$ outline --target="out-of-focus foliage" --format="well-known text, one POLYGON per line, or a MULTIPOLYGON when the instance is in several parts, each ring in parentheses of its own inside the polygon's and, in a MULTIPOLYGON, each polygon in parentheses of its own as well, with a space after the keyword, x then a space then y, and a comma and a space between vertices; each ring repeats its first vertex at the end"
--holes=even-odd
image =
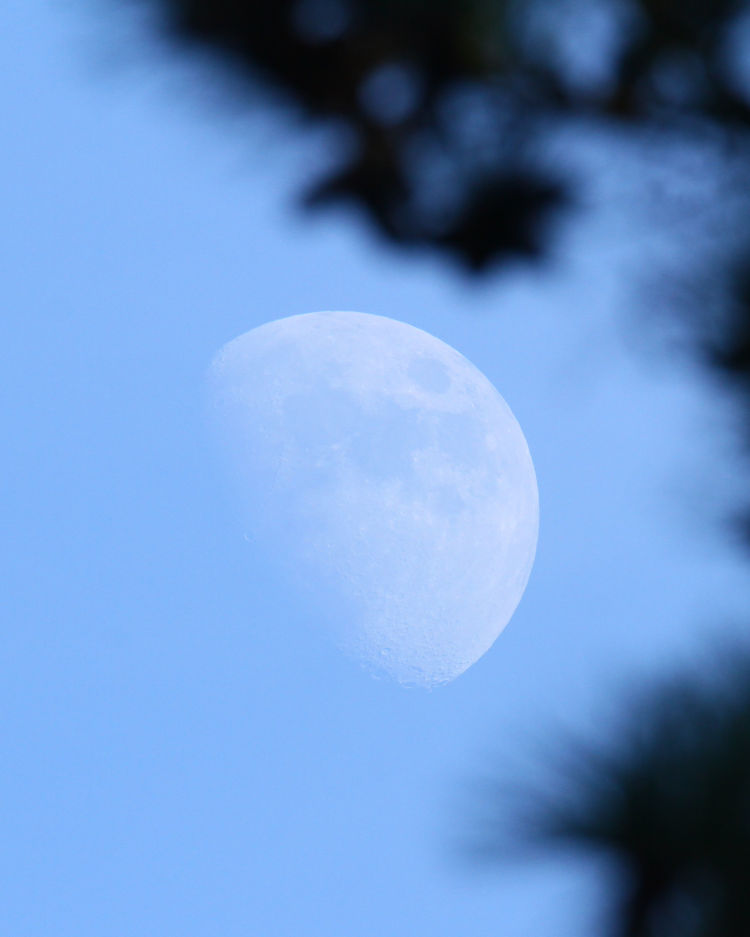
MULTIPOLYGON (((616 878, 610 888, 612 902, 609 932, 614 937, 746 937, 750 932, 750 657, 740 655, 731 665, 717 666, 710 660, 711 681, 690 677, 675 679, 643 697, 618 726, 609 726, 608 743, 589 746, 569 745, 555 791, 526 804, 526 828, 536 846, 572 846, 613 860, 616 878)), ((502 854, 506 847, 499 826, 485 826, 484 854, 502 854)), ((496 801, 496 820, 506 809, 496 801)))
POLYGON ((656 124, 691 138, 717 129, 729 134, 750 128, 750 86, 742 91, 731 62, 732 38, 741 27, 748 5, 740 0, 140 0, 158 11, 164 34, 210 49, 246 81, 249 96, 265 86, 285 92, 288 102, 308 118, 344 129, 337 167, 307 193, 310 205, 345 200, 361 208, 384 236, 400 244, 425 244, 446 250, 474 271, 514 254, 537 255, 543 248, 550 215, 567 201, 566 179, 542 156, 547 133, 572 122, 614 122, 637 130, 656 124))

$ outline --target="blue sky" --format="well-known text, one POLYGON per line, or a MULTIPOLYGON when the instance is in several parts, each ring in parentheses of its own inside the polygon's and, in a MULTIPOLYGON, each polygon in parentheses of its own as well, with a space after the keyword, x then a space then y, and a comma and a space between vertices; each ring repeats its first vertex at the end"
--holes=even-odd
POLYGON ((471 781, 493 770, 535 784, 545 775, 540 750, 562 725, 599 731, 633 681, 703 654, 711 630, 734 631, 745 600, 744 567, 713 526, 734 483, 727 435, 694 374, 624 340, 637 293, 629 287, 659 240, 621 200, 569 224, 549 270, 519 269, 476 286, 427 257, 393 255, 346 214, 303 220, 289 208, 296 181, 315 146, 265 116, 210 118, 211 89, 196 104, 191 71, 139 50, 94 6, 10 0, 2 10, 3 230, 2 316, 5 570, 0 799, 3 892, 0 930, 15 937, 155 934, 206 935, 489 935, 553 937, 594 933, 596 872, 564 858, 479 872, 458 860, 453 845, 472 815, 471 781), (528 439, 540 483, 541 523, 538 557, 525 597, 506 632, 483 659, 452 685, 426 694, 371 680, 316 637, 315 622, 252 557, 217 473, 201 414, 202 380, 212 355, 228 339, 269 319, 326 308, 358 309, 407 321, 450 343, 482 369, 511 405, 528 439))

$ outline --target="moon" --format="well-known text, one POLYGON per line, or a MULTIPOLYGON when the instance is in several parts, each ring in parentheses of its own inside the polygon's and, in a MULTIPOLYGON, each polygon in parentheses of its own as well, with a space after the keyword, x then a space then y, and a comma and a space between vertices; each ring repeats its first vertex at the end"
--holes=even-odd
POLYGON ((538 492, 532 460, 523 433, 507 404, 485 376, 456 350, 421 329, 386 317, 353 312, 321 312, 287 317, 259 326, 227 343, 214 358, 208 373, 209 413, 236 491, 247 536, 281 559, 291 587, 296 576, 326 596, 326 625, 337 644, 376 675, 390 677, 403 684, 430 687, 450 682, 477 661, 491 646, 513 615, 527 584, 535 554, 538 531, 538 492))

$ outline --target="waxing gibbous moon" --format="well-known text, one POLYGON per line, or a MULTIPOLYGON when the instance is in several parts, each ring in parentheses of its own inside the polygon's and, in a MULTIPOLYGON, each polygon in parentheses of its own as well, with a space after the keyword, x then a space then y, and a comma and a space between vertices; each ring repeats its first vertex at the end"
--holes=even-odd
POLYGON ((483 374, 453 348, 418 328, 385 317, 351 312, 323 312, 287 317, 255 328, 223 346, 209 369, 209 409, 236 489, 247 537, 281 559, 286 576, 314 583, 326 597, 326 624, 338 644, 376 674, 387 675, 406 685, 434 686, 452 681, 487 651, 509 621, 523 594, 534 559, 538 528, 538 493, 533 465, 523 433, 507 404, 483 374))

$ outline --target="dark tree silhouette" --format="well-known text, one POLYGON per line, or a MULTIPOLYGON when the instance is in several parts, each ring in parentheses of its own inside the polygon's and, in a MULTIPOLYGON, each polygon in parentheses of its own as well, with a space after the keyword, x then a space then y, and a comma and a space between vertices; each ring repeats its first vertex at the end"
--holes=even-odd
MULTIPOLYGON (((750 656, 740 651, 731 663, 710 661, 711 680, 690 675, 675 678, 653 689, 625 709, 625 718, 608 729, 608 743, 568 743, 558 770, 555 792, 526 799, 521 806, 523 833, 536 848, 563 845, 605 856, 614 863, 616 878, 610 888, 611 912, 608 932, 614 937, 746 937, 750 932, 750 656)), ((494 820, 486 824, 479 845, 486 857, 505 855, 508 801, 497 798, 489 806, 494 820)))
POLYGON ((687 144, 710 133, 739 134, 750 129, 750 100, 738 88, 728 61, 728 40, 748 5, 738 0, 564 0, 364 0, 140 0, 159 12, 164 35, 209 50, 244 82, 250 98, 266 86, 284 92, 287 102, 308 119, 346 129, 337 168, 310 188, 309 204, 346 200, 361 208, 384 236, 400 244, 425 244, 447 251, 475 271, 514 254, 535 255, 542 250, 549 214, 566 203, 566 183, 540 156, 547 134, 562 126, 616 124, 636 133, 654 127, 683 135, 687 144), (582 79, 579 58, 598 58, 597 74, 582 79))

